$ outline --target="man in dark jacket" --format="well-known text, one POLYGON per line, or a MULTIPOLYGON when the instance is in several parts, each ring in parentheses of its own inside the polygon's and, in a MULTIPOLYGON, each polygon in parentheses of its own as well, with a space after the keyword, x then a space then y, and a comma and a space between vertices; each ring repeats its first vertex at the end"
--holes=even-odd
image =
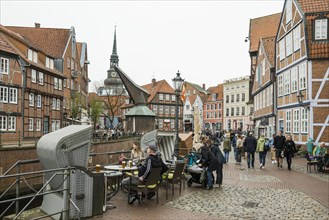
POLYGON ((211 140, 207 139, 204 144, 206 144, 205 145, 201 147, 201 149, 202 163, 203 167, 207 167, 207 188, 208 190, 213 188, 213 181, 212 172, 216 170, 217 170, 218 166, 219 166, 219 162, 215 156, 210 150, 211 144, 211 140))
MULTIPOLYGON (((165 173, 168 169, 168 167, 164 164, 162 160, 157 154, 157 147, 154 145, 149 145, 147 149, 147 152, 148 156, 146 159, 144 164, 139 168, 138 173, 138 177, 132 177, 132 179, 131 184, 135 186, 140 185, 144 185, 145 181, 152 171, 152 168, 162 168, 161 170, 161 174, 165 173)), ((137 198, 137 192, 131 190, 129 199, 129 204, 133 204, 134 202, 137 198)), ((128 189, 129 187, 129 177, 123 180, 122 183, 123 188, 128 189)), ((148 199, 149 198, 153 195, 148 195, 148 199)))
POLYGON ((244 147, 244 152, 247 152, 247 163, 249 169, 251 167, 254 168, 255 157, 255 153, 257 145, 257 141, 253 134, 254 133, 250 133, 248 137, 246 137, 246 138, 243 145, 244 147))
POLYGON ((282 131, 280 130, 278 135, 274 138, 274 143, 273 143, 276 155, 277 165, 280 169, 282 169, 283 159, 283 157, 281 156, 284 149, 284 146, 286 139, 282 134, 282 131))
POLYGON ((216 138, 211 148, 211 152, 214 154, 217 159, 219 163, 219 165, 216 170, 216 176, 217 174, 216 181, 216 185, 217 183, 220 187, 221 186, 223 178, 223 165, 226 161, 225 162, 225 158, 222 153, 219 147, 220 141, 218 138, 216 138))

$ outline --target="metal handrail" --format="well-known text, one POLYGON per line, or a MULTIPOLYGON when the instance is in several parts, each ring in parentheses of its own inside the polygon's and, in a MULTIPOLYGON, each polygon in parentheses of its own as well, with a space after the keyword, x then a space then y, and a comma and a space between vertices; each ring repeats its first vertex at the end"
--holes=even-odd
POLYGON ((39 159, 33 159, 29 160, 19 160, 14 164, 4 173, 3 174, 2 176, 5 176, 6 175, 12 170, 16 167, 21 164, 24 165, 22 164, 27 164, 40 162, 39 159))

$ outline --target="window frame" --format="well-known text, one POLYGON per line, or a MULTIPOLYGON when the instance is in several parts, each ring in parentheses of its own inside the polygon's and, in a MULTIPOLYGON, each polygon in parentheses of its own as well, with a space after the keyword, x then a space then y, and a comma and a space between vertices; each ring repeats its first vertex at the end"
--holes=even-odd
POLYGON ((284 95, 289 95, 291 90, 290 89, 290 70, 286 70, 288 71, 284 72, 284 95))
POLYGON ((28 130, 29 131, 33 131, 34 129, 34 118, 30 118, 28 119, 29 121, 28 127, 29 125, 28 130))
POLYGON ((8 103, 8 94, 9 96, 8 91, 8 87, 6 86, 0 86, 0 102, 4 103, 8 103))
POLYGON ((291 93, 294 93, 298 91, 298 67, 296 66, 297 67, 293 67, 291 70, 291 93))
POLYGON ((287 3, 285 10, 286 22, 287 25, 291 20, 292 22, 292 0, 287 0, 286 4, 287 3))
POLYGON ((292 32, 290 32, 285 36, 286 46, 285 44, 286 48, 286 57, 290 57, 288 56, 292 55, 293 50, 292 45, 292 32))
POLYGON ((44 83, 44 73, 42 72, 38 72, 38 81, 39 85, 43 85, 44 83))
POLYGON ((33 93, 29 93, 29 106, 32 107, 34 106, 35 98, 35 94, 33 93))
POLYGON ((36 131, 41 131, 41 120, 42 119, 38 118, 36 120, 36 131))
POLYGON ((278 77, 278 97, 282 97, 284 94, 284 88, 283 83, 284 77, 284 73, 281 73, 278 77))
POLYGON ((41 108, 42 106, 42 99, 41 95, 38 94, 37 97, 37 106, 35 107, 41 108))
POLYGON ((18 102, 18 90, 17 88, 9 87, 8 94, 8 102, 12 104, 17 104, 18 102), (11 95, 14 93, 14 96, 11 95), (14 91, 16 92, 13 92, 14 91))
POLYGON ((292 119, 291 117, 292 113, 291 115, 292 111, 291 110, 287 110, 286 113, 286 133, 289 133, 290 135, 291 131, 291 119, 292 119))
POLYGON ((293 112, 293 132, 294 134, 298 134, 300 131, 299 126, 300 128, 300 109, 294 109, 293 112))
POLYGON ((7 120, 8 124, 7 127, 8 131, 16 131, 16 116, 8 116, 7 120))
POLYGON ((306 68, 306 64, 305 62, 301 64, 298 67, 298 76, 299 86, 299 90, 303 90, 307 89, 307 81, 306 83, 307 77, 306 68))
POLYGON ((318 18, 314 20, 314 39, 315 41, 328 40, 328 21, 329 19, 325 17, 320 17, 322 18, 318 18), (319 32, 320 36, 317 36, 317 25, 318 27, 317 23, 320 22, 320 30, 319 32), (322 22, 325 22, 326 24, 326 31, 324 31, 322 30, 323 26, 322 27, 322 22), (324 34, 322 37, 323 32, 324 34))
POLYGON ((8 121, 7 116, 0 115, 0 131, 7 131, 7 125, 8 121))
POLYGON ((300 41, 300 25, 297 25, 293 31, 293 51, 295 52, 300 49, 301 44, 300 41))
POLYGON ((300 129, 302 134, 308 134, 308 110, 306 108, 302 108, 301 111, 300 115, 301 119, 301 129, 300 129))
POLYGON ((7 75, 9 74, 10 64, 10 60, 8 58, 2 57, 1 58, 1 70, 0 70, 2 74, 6 74, 7 75))
POLYGON ((36 83, 37 79, 37 75, 36 72, 38 72, 34 69, 31 69, 31 81, 32 83, 36 83))
POLYGON ((282 38, 279 42, 279 54, 280 60, 281 62, 284 58, 285 60, 285 38, 282 38))

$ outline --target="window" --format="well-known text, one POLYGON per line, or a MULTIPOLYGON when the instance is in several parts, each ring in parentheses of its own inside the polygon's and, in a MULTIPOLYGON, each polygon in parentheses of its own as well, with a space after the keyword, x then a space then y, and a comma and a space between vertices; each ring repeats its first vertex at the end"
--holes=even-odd
POLYGON ((63 97, 63 108, 66 109, 66 97, 63 97))
POLYGON ((305 89, 306 89, 306 63, 303 63, 299 65, 299 88, 300 90, 305 89))
POLYGON ((168 115, 169 113, 169 106, 167 104, 165 107, 165 114, 168 115))
POLYGON ((308 113, 307 109, 303 108, 301 110, 301 133, 308 133, 308 113))
POLYGON ((53 98, 52 104, 52 108, 53 110, 56 109, 56 98, 53 98))
POLYGON ((300 111, 299 109, 295 109, 293 112, 293 132, 295 133, 299 133, 300 121, 300 111))
POLYGON ((284 93, 285 95, 290 94, 290 71, 288 71, 284 73, 284 93))
POLYGON ((8 101, 8 87, 0 86, 0 102, 7 103, 8 101))
POLYGON ((171 99, 174 103, 176 100, 176 96, 175 95, 171 95, 171 99))
POLYGON ((298 71, 297 67, 294 67, 291 71, 291 91, 292 93, 298 91, 298 76, 297 69, 298 71))
POLYGON ((241 114, 242 116, 245 115, 245 107, 242 107, 241 111, 242 109, 241 114))
POLYGON ((206 112, 206 118, 207 120, 210 116, 209 117, 209 112, 206 112))
POLYGON ((159 119, 158 121, 159 129, 162 129, 163 127, 163 119, 159 119))
POLYGON ((239 102, 240 100, 240 94, 237 94, 236 97, 236 102, 239 102))
POLYGON ((292 19, 292 0, 288 0, 286 4, 287 4, 286 7, 286 12, 285 10, 286 14, 286 24, 288 24, 292 19))
POLYGON ((231 116, 234 116, 234 108, 232 106, 231 111, 231 116))
POLYGON ((226 116, 229 116, 229 108, 226 108, 226 116))
POLYGON ((171 106, 171 115, 175 115, 175 111, 176 107, 175 106, 171 106))
POLYGON ((173 130, 175 127, 175 120, 173 119, 170 120, 170 125, 173 130))
POLYGON ((31 74, 31 82, 36 83, 36 70, 32 69, 31 74))
POLYGON ((14 116, 8 116, 8 131, 15 131, 16 129, 16 117, 14 116))
POLYGON ((28 60, 30 60, 36 63, 37 63, 38 59, 38 55, 37 52, 34 51, 30 49, 28 49, 28 60))
POLYGON ((169 94, 165 94, 165 100, 168 101, 170 100, 169 94))
POLYGON ((156 115, 157 113, 157 105, 153 105, 152 108, 153 111, 156 115))
POLYGON ((70 64, 71 66, 70 61, 70 57, 67 57, 67 68, 71 69, 70 68, 70 64))
POLYGON ((159 100, 162 101, 163 99, 163 94, 160 93, 159 96, 159 100))
POLYGON ((262 107, 263 102, 263 98, 262 93, 260 93, 258 94, 259 98, 259 108, 257 109, 261 109, 262 107))
POLYGON ((39 84, 42 85, 44 84, 44 74, 41 72, 38 73, 39 84))
POLYGON ((34 106, 34 93, 30 93, 29 96, 29 106, 34 106))
POLYGON ((15 104, 17 104, 17 99, 18 95, 17 92, 17 88, 9 88, 9 102, 15 104))
POLYGON ((285 40, 286 38, 286 55, 287 57, 292 54, 292 32, 290 32, 290 33, 286 35, 285 40))
POLYGON ((286 113, 286 132, 289 133, 291 132, 291 110, 287 110, 286 113))
POLYGON ((41 119, 37 118, 39 119, 36 119, 36 131, 40 131, 41 129, 41 119))
POLYGON ((52 131, 55 131, 56 129, 56 120, 52 120, 52 131))
POLYGON ((328 31, 328 19, 326 18, 324 19, 319 19, 315 20, 315 40, 324 40, 328 39, 328 35, 327 37, 328 31))
POLYGON ((60 99, 57 99, 56 108, 58 110, 60 110, 60 99))
POLYGON ((212 94, 212 101, 216 101, 217 97, 217 94, 212 94))
POLYGON ((283 94, 283 74, 282 74, 278 76, 278 96, 282 96, 283 94))
POLYGON ((46 57, 46 67, 51 68, 49 69, 54 69, 54 60, 48 57, 46 57))
POLYGON ((285 57, 285 45, 284 38, 280 40, 279 44, 279 48, 280 60, 283 60, 285 57))
POLYGON ((229 95, 226 95, 226 103, 229 103, 229 95))
POLYGON ((0 130, 3 131, 7 130, 7 117, 5 116, 0 116, 0 130))
POLYGON ((273 85, 271 85, 270 88, 270 94, 271 96, 270 101, 270 105, 273 105, 273 101, 274 97, 273 92, 273 85))
POLYGON ((242 93, 242 96, 241 101, 245 101, 245 93, 242 93))
MULTIPOLYGON (((58 79, 58 89, 61 90, 62 90, 63 87, 61 86, 63 86, 62 83, 63 82, 62 79, 58 79)), ((80 86, 80 85, 79 84, 79 86, 80 86)), ((79 90, 79 92, 80 92, 80 91, 79 90)))
POLYGON ((41 95, 37 95, 37 107, 41 107, 42 99, 41 100, 41 95))
POLYGON ((267 94, 267 107, 268 105, 269 107, 271 98, 270 93, 270 89, 271 85, 269 88, 268 86, 266 90, 267 94))
POLYGON ((163 114, 163 105, 159 105, 159 114, 163 114))
POLYGON ((300 49, 300 25, 297 25, 295 29, 293 30, 294 46, 294 51, 296 51, 300 49))
POLYGON ((236 109, 236 116, 239 116, 240 114, 240 108, 238 106, 236 109))
POLYGON ((29 118, 29 131, 33 131, 34 129, 34 122, 33 118, 29 118))
POLYGON ((60 120, 56 120, 56 130, 60 129, 60 120))
POLYGON ((67 87, 69 90, 70 86, 70 79, 67 79, 67 87))
POLYGON ((1 57, 1 73, 4 74, 9 74, 9 59, 1 57))
POLYGON ((231 97, 231 103, 234 103, 234 94, 232 94, 231 97))
POLYGON ((54 77, 54 89, 58 89, 58 78, 54 77))

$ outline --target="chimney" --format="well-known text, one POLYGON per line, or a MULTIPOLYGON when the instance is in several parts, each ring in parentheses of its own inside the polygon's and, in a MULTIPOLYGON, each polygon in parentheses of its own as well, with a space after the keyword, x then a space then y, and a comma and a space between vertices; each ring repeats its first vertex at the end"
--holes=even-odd
POLYGON ((35 24, 35 28, 40 28, 41 27, 40 23, 33 23, 35 24))
POLYGON ((203 82, 202 87, 205 91, 205 84, 203 82))
POLYGON ((152 85, 154 86, 156 83, 156 79, 154 78, 152 78, 152 85))

